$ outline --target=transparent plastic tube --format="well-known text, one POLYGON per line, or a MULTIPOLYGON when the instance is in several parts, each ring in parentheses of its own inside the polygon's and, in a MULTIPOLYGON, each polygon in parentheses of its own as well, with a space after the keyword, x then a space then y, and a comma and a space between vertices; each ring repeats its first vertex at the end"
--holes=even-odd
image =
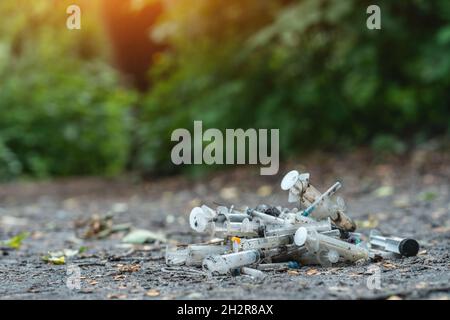
POLYGON ((419 249, 419 245, 417 241, 413 239, 394 237, 385 237, 381 235, 381 233, 376 230, 372 230, 370 234, 370 244, 374 246, 383 248, 386 251, 393 252, 408 257, 417 255, 419 249))
POLYGON ((248 232, 259 233, 260 227, 261 229, 261 224, 258 222, 245 218, 242 222, 242 227, 241 231, 246 232, 248 232))
POLYGON ((329 218, 327 219, 322 221, 310 223, 303 224, 305 225, 302 226, 309 230, 315 230, 318 232, 323 232, 330 231, 332 230, 332 226, 331 219, 329 218))
POLYGON ((289 244, 293 242, 293 237, 288 235, 286 236, 280 236, 268 237, 260 238, 246 239, 241 240, 239 247, 241 250, 264 249, 268 249, 275 248, 280 246, 289 244))
POLYGON ((259 270, 247 267, 242 267, 240 270, 242 274, 245 274, 250 276, 256 280, 263 280, 266 278, 266 274, 263 272, 259 270))
POLYGON ((317 253, 317 259, 320 264, 325 267, 329 267, 338 262, 340 258, 339 254, 336 250, 332 249, 329 250, 325 249, 327 250, 322 250, 317 253))
POLYGON ((187 250, 186 265, 191 266, 201 266, 204 259, 208 256, 212 255, 223 254, 231 249, 225 245, 188 245, 187 250))
MULTIPOLYGON (((313 185, 309 184, 308 185, 303 191, 300 198, 300 202, 302 206, 302 207, 307 208, 311 206, 315 201, 318 198, 322 195, 313 185)), ((328 216, 329 216, 329 214, 328 210, 321 205, 318 205, 315 210, 314 215, 315 217, 322 218, 328 216)), ((302 210, 298 212, 301 216, 302 210)))
POLYGON ((297 230, 299 226, 297 225, 279 226, 281 225, 266 225, 264 229, 264 234, 266 237, 275 236, 279 236, 294 235, 297 230))
POLYGON ((314 230, 309 230, 301 226, 297 231, 294 238, 295 245, 301 246, 305 245, 309 252, 316 254, 323 250, 334 250, 342 257, 346 260, 351 261, 356 261, 362 259, 367 260, 369 256, 368 254, 368 250, 341 240, 321 234, 314 230))
POLYGON ((213 275, 218 274, 227 274, 233 269, 239 268, 245 266, 258 262, 260 258, 260 254, 258 250, 249 250, 235 253, 228 254, 222 255, 215 255, 209 256, 205 258, 202 264, 203 268, 208 271, 213 275))
POLYGON ((318 220, 312 219, 314 218, 307 217, 300 215, 298 217, 298 210, 295 212, 282 213, 278 218, 285 220, 285 222, 292 224, 299 224, 316 222, 318 220))
POLYGON ((336 238, 340 238, 341 234, 341 232, 337 229, 332 229, 334 230, 326 231, 321 231, 322 234, 327 236, 336 238))
POLYGON ((251 210, 251 215, 260 219, 263 221, 268 224, 272 224, 285 225, 289 224, 289 222, 281 218, 276 217, 263 213, 259 212, 255 210, 251 210))
POLYGON ((397 259, 401 257, 401 255, 397 253, 385 251, 374 249, 369 249, 369 256, 372 260, 376 261, 382 259, 397 259))
POLYGON ((166 248, 165 260, 167 265, 170 266, 182 265, 186 263, 186 261, 188 254, 188 250, 186 247, 182 247, 172 246, 168 245, 166 248))
POLYGON ((257 231, 250 230, 248 231, 245 229, 242 223, 234 222, 225 222, 223 227, 227 230, 227 234, 228 236, 249 237, 253 237, 258 235, 257 231))
POLYGON ((328 217, 330 217, 335 224, 342 229, 348 231, 355 231, 356 226, 353 220, 345 214, 345 205, 343 201, 340 197, 333 199, 331 197, 341 186, 339 182, 337 182, 322 195, 314 186, 310 185, 308 187, 302 195, 300 201, 303 207, 308 208, 303 211, 297 212, 298 218, 304 214, 312 217, 318 220, 328 217))
POLYGON ((299 223, 304 224, 317 222, 318 221, 310 217, 306 217, 300 214, 296 213, 295 216, 295 223, 299 223))
POLYGON ((227 227, 223 224, 216 223, 214 222, 210 222, 207 226, 206 230, 210 232, 211 234, 211 236, 217 235, 222 236, 226 236, 228 232, 228 231, 227 227))
POLYGON ((305 266, 310 265, 319 265, 320 263, 316 254, 310 253, 307 252, 298 257, 297 260, 300 264, 305 266))
POLYGON ((250 217, 247 214, 243 213, 232 213, 222 209, 221 211, 218 211, 218 214, 215 220, 215 221, 222 222, 222 223, 226 221, 233 222, 241 222, 245 219, 250 217))
POLYGON ((284 213, 282 213, 277 217, 286 221, 287 222, 294 224, 297 222, 296 219, 296 213, 288 212, 284 213))
MULTIPOLYGON (((324 200, 329 198, 330 197, 339 190, 342 186, 340 182, 336 182, 333 186, 330 187, 327 191, 316 198, 313 203, 310 204, 304 211, 300 212, 300 214, 307 217, 308 216, 319 206, 323 206, 324 200)), ((338 217, 333 217, 331 218, 335 219, 338 217)))
POLYGON ((323 221, 306 223, 302 224, 282 226, 274 225, 270 225, 266 226, 265 233, 266 236, 294 235, 300 226, 304 227, 308 229, 313 229, 319 232, 323 232, 332 231, 332 226, 331 221, 328 217, 328 219, 323 221))
POLYGON ((247 219, 250 217, 246 214, 236 213, 230 213, 232 214, 228 214, 227 217, 230 222, 241 222, 245 219, 247 219))
POLYGON ((259 264, 257 267, 258 270, 279 270, 294 269, 298 269, 300 268, 300 264, 296 261, 290 261, 286 262, 270 263, 263 264, 259 264))
POLYGON ((228 221, 224 223, 224 227, 227 229, 228 233, 232 234, 241 232, 242 230, 242 223, 236 222, 228 222, 228 221))
POLYGON ((304 246, 300 247, 294 244, 290 245, 286 245, 284 249, 274 249, 265 251, 265 256, 262 260, 266 263, 284 262, 289 261, 299 261, 300 257, 307 253, 307 249, 304 246))

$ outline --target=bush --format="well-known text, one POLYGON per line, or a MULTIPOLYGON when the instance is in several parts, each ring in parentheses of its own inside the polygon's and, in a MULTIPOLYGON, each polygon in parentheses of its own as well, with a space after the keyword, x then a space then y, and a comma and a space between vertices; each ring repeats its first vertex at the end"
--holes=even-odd
MULTIPOLYGON (((390 141, 413 139, 416 135, 431 136, 442 134, 449 130, 450 108, 450 4, 447 0, 395 2, 379 1, 382 13, 382 31, 366 29, 366 9, 372 2, 352 0, 328 1, 307 0, 289 1, 230 0, 225 3, 219 0, 198 0, 194 6, 190 0, 183 0, 169 7, 157 30, 153 32, 155 38, 169 43, 169 49, 156 58, 152 76, 155 84, 145 100, 140 119, 142 148, 139 157, 141 169, 152 170, 163 168, 167 171, 174 170, 169 158, 171 146, 170 135, 174 128, 191 128, 193 120, 203 120, 205 127, 225 128, 252 127, 280 128, 280 150, 285 155, 320 147, 336 149, 353 145, 371 143, 380 134, 390 137, 390 141)), ((387 144, 381 137, 375 144, 387 144)))
POLYGON ((128 160, 130 140, 130 119, 128 106, 133 102, 133 95, 119 88, 116 74, 107 66, 99 62, 106 53, 94 17, 87 15, 83 16, 82 31, 68 31, 65 26, 65 8, 69 2, 61 1, 56 2, 44 1, 32 2, 20 0, 18 1, 1 3, 2 23, 0 27, 0 33, 6 36, 0 40, 0 167, 0 179, 7 179, 22 175, 41 177, 56 175, 97 174, 115 174, 121 171, 128 160))

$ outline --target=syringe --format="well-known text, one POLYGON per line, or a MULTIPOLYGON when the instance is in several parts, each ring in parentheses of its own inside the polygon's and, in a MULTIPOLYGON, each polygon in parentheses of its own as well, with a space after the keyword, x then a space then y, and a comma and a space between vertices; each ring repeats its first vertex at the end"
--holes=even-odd
POLYGON ((332 225, 329 217, 327 220, 316 222, 307 223, 292 225, 283 226, 275 225, 267 225, 265 228, 265 235, 268 236, 294 235, 300 226, 302 226, 308 229, 314 229, 319 232, 326 232, 332 230, 332 225))
POLYGON ((340 254, 345 260, 352 261, 356 261, 362 259, 368 260, 369 255, 368 250, 349 243, 344 241, 339 240, 319 233, 313 229, 309 230, 301 226, 297 231, 294 237, 294 241, 296 245, 301 246, 305 245, 309 252, 314 253, 318 253, 323 250, 334 250, 340 254))
POLYGON ((383 248, 386 251, 392 252, 408 257, 417 255, 419 248, 419 244, 416 240, 407 238, 390 237, 386 237, 382 236, 380 232, 376 230, 372 230, 370 234, 370 241, 369 239, 371 245, 383 248))
POLYGON ((169 246, 166 246, 166 252, 165 256, 166 264, 169 266, 181 265, 186 263, 186 261, 188 254, 188 249, 185 247, 179 247, 171 245, 167 245, 169 246))
POLYGON ((293 237, 288 235, 283 236, 279 236, 267 237, 247 239, 242 239, 239 246, 240 250, 263 249, 268 249, 275 248, 280 246, 289 244, 293 242, 293 237))
MULTIPOLYGON (((310 215, 316 208, 319 205, 325 200, 323 199, 330 197, 339 190, 342 186, 340 182, 336 182, 334 185, 329 188, 326 192, 322 194, 318 197, 315 200, 309 207, 304 210, 299 212, 298 215, 306 216, 306 217, 310 215)), ((336 217, 330 217, 333 218, 338 218, 336 217)))
POLYGON ((249 214, 253 216, 254 217, 256 217, 263 221, 267 224, 285 225, 289 225, 290 223, 286 220, 260 212, 259 212, 255 210, 249 210, 249 214))
POLYGON ((257 250, 248 250, 229 254, 221 255, 215 255, 209 256, 205 258, 202 264, 203 268, 208 271, 213 275, 218 274, 228 274, 231 270, 252 264, 258 262, 260 259, 260 252, 257 250))
POLYGON ((257 280, 261 281, 265 279, 266 275, 265 273, 259 270, 247 267, 242 267, 240 270, 242 274, 245 274, 250 276, 256 280, 257 280))
POLYGON ((229 246, 223 245, 188 245, 187 250, 186 265, 191 266, 201 266, 203 261, 205 257, 212 255, 222 254, 230 250, 229 246))

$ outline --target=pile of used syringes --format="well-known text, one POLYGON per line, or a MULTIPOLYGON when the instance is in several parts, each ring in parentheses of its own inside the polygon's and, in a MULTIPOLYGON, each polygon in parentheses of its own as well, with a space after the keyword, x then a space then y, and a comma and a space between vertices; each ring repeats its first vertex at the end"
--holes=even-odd
POLYGON ((166 265, 176 265, 201 266, 212 275, 239 274, 246 274, 258 279, 264 278, 263 270, 298 268, 303 265, 312 265, 317 264, 327 267, 337 263, 363 261, 416 255, 420 247, 416 240, 393 237, 385 237, 375 230, 371 231, 368 241, 363 241, 363 234, 355 233, 356 225, 347 215, 344 201, 338 197, 332 197, 342 186, 338 181, 322 194, 310 184, 308 172, 301 174, 295 170, 286 174, 281 183, 281 188, 289 192, 289 202, 295 202, 301 209, 292 209, 263 205, 242 210, 220 206, 214 210, 204 205, 193 209, 190 215, 190 225, 195 231, 209 234, 217 239, 208 243, 183 246, 168 247, 166 253, 166 265))

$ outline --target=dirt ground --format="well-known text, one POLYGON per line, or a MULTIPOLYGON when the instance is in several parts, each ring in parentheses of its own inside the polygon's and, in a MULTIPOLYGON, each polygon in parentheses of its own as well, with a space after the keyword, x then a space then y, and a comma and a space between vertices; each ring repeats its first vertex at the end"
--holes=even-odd
POLYGON ((185 177, 175 177, 142 181, 130 178, 124 178, 111 180, 94 178, 60 180, 52 182, 23 182, 0 185, 0 240, 8 239, 25 230, 31 234, 18 249, 0 248, 0 299, 448 299, 450 295, 450 155, 446 153, 419 150, 400 158, 376 161, 367 152, 355 152, 350 155, 337 157, 319 154, 286 162, 276 176, 259 176, 259 168, 233 168, 193 181, 185 177), (311 183, 323 191, 338 179, 344 186, 338 193, 346 200, 349 214, 358 222, 359 231, 368 234, 369 228, 375 227, 384 233, 417 239, 421 246, 419 255, 415 257, 352 265, 340 264, 331 268, 316 266, 304 266, 297 270, 277 272, 271 270, 263 283, 244 276, 231 277, 209 277, 199 269, 185 267, 167 268, 164 258, 165 244, 158 242, 132 246, 123 244, 121 240, 127 231, 119 231, 100 239, 79 239, 90 228, 82 223, 93 216, 114 212, 114 225, 129 223, 134 227, 162 232, 171 242, 188 243, 205 241, 209 238, 190 232, 187 216, 193 207, 204 204, 214 207, 214 203, 233 204, 237 207, 254 206, 261 203, 291 207, 279 186, 282 176, 291 169, 311 172, 311 183), (87 247, 84 252, 66 259, 65 264, 57 265, 43 261, 42 257, 49 251, 87 247), (369 289, 366 282, 378 269, 381 289, 369 289), (80 288, 69 286, 79 270, 80 288))

